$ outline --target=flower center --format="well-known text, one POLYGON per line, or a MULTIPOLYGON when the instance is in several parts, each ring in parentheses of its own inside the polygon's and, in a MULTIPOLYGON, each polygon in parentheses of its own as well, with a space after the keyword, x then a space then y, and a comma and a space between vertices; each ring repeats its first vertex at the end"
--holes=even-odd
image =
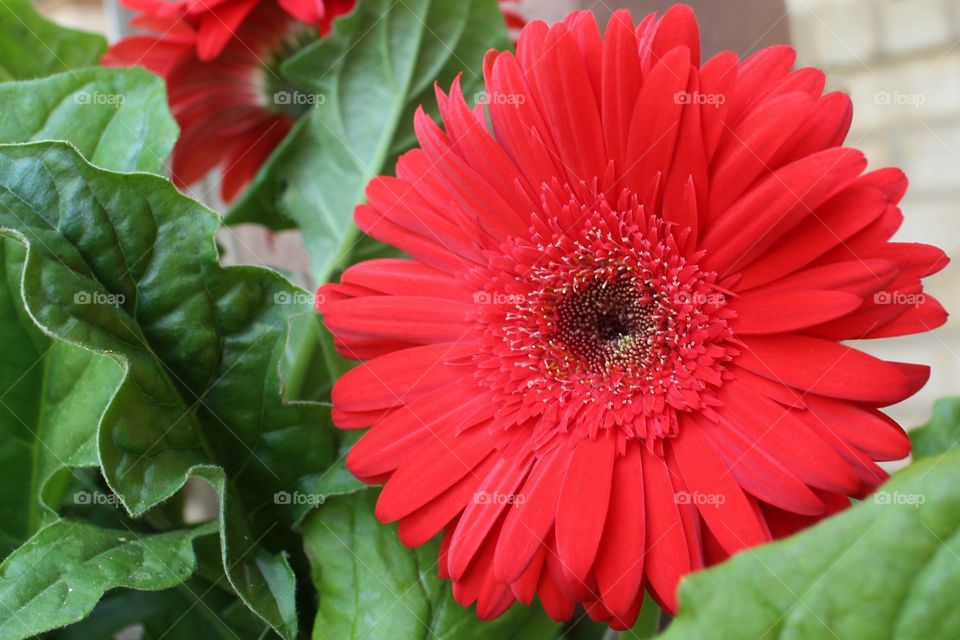
POLYGON ((612 367, 623 369, 639 369, 650 365, 651 351, 651 338, 659 326, 652 294, 628 278, 610 285, 606 282, 594 283, 583 291, 563 297, 556 306, 556 339, 585 362, 591 371, 606 372, 612 367))
POLYGON ((301 117, 325 99, 323 94, 306 91, 299 85, 289 80, 282 70, 283 64, 295 53, 316 41, 318 37, 315 27, 297 22, 282 14, 280 18, 272 18, 279 23, 273 27, 274 31, 257 32, 255 36, 263 41, 257 46, 251 45, 248 50, 257 51, 255 55, 258 92, 263 106, 269 110, 284 114, 294 119, 301 117))
POLYGON ((491 256, 491 262, 467 276, 480 295, 476 319, 482 350, 476 361, 479 383, 499 393, 498 418, 506 426, 534 421, 545 434, 574 429, 589 438, 599 429, 616 428, 632 439, 663 438, 677 434, 677 412, 707 410, 715 403, 714 391, 722 383, 724 363, 735 354, 727 321, 733 315, 715 284, 715 274, 702 272, 682 248, 675 227, 647 213, 632 195, 623 193, 615 209, 600 194, 588 206, 569 188, 543 197, 544 210, 532 215, 530 237, 513 237, 491 256))

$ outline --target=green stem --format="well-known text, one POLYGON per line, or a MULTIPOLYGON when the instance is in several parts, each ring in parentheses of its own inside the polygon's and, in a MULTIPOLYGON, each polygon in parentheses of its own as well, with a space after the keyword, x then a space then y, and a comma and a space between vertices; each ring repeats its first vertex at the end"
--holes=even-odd
POLYGON ((311 317, 304 335, 295 350, 291 365, 288 369, 284 383, 284 395, 286 400, 296 401, 302 398, 304 384, 317 351, 320 347, 320 330, 317 317, 311 317))

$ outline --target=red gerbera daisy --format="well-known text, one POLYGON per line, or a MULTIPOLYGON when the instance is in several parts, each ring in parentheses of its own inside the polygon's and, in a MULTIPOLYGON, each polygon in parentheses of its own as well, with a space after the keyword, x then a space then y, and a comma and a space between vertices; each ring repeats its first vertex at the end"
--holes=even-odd
POLYGON ((278 68, 290 51, 313 36, 313 27, 296 21, 273 2, 263 2, 254 9, 215 59, 203 62, 197 52, 198 32, 182 20, 159 36, 131 36, 113 45, 101 61, 108 66, 142 65, 165 78, 171 109, 182 131, 172 155, 172 177, 178 186, 191 185, 219 165, 223 170, 221 195, 228 202, 255 176, 260 167, 290 130, 296 118, 312 106, 304 100, 277 100, 274 95, 293 96, 293 90, 284 83, 278 68))
MULTIPOLYGON (((257 172, 293 126, 295 120, 313 105, 313 96, 299 94, 283 80, 279 67, 286 57, 317 36, 327 32, 333 19, 352 10, 356 0, 127 0, 125 5, 144 12, 133 19, 133 24, 156 34, 130 36, 114 44, 101 60, 107 66, 144 66, 166 79, 171 109, 182 131, 172 156, 173 180, 179 186, 191 185, 215 167, 222 166, 221 196, 230 202, 257 172)), ((499 0, 508 27, 515 30, 523 25, 515 0, 499 0)))
POLYGON ((456 82, 448 96, 438 92, 445 132, 421 111, 415 122, 421 147, 400 158, 396 176, 372 180, 355 220, 363 232, 405 251, 413 259, 373 260, 348 268, 339 284, 322 287, 319 307, 342 355, 368 361, 343 376, 333 389, 333 419, 344 430, 372 426, 351 451, 346 465, 362 481, 385 484, 376 508, 381 521, 398 521, 402 542, 419 546, 441 531, 440 574, 452 578, 455 598, 488 619, 537 594, 550 616, 566 620, 579 602, 592 617, 623 629, 635 622, 644 589, 672 613, 679 577, 743 549, 786 534, 847 506, 847 496, 862 497, 887 477, 874 461, 902 458, 910 450, 907 436, 877 408, 908 398, 926 382, 928 367, 879 360, 840 342, 924 332, 945 322, 943 307, 922 293, 921 279, 946 265, 944 253, 931 246, 888 242, 899 224, 906 179, 897 168, 866 173, 863 154, 841 146, 851 119, 851 102, 839 92, 823 95, 824 75, 816 69, 791 70, 795 53, 786 46, 766 49, 743 61, 728 51, 700 65, 697 24, 690 8, 681 6, 634 26, 626 11, 615 14, 603 36, 590 13, 576 13, 554 27, 532 22, 520 34, 517 54, 490 52, 484 67, 491 132, 484 111, 468 107, 456 82))
POLYGON ((221 53, 247 19, 255 19, 254 10, 264 5, 278 6, 290 17, 300 22, 318 27, 321 33, 326 33, 329 29, 333 19, 352 10, 356 0, 121 0, 121 4, 139 13, 132 21, 133 25, 162 34, 177 30, 184 26, 189 27, 195 42, 197 57, 202 61, 212 60, 221 53))

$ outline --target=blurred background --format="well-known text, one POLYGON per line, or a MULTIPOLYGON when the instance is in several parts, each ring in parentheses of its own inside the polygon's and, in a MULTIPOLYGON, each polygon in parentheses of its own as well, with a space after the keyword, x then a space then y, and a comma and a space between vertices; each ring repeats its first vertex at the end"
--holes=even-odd
MULTIPOLYGON (((775 43, 790 43, 797 49, 799 66, 817 66, 827 71, 828 87, 851 94, 856 112, 847 144, 864 150, 872 167, 899 166, 907 173, 912 184, 902 205, 906 218, 896 240, 936 243, 956 261, 960 260, 960 215, 955 208, 960 199, 960 0, 687 0, 698 12, 706 56, 727 48, 744 55, 775 43)), ((934 370, 929 384, 917 395, 888 412, 908 429, 927 421, 935 398, 960 394, 960 264, 955 263, 928 281, 928 290, 954 314, 946 326, 934 332, 863 345, 871 353, 890 360, 930 363, 934 370)), ((305 271, 306 258, 298 258, 299 239, 289 234, 270 239, 258 228, 236 230, 236 236, 222 239, 231 261, 264 263, 305 271)), ((118 37, 127 19, 113 0, 36 0, 40 11, 64 24, 118 37)), ((522 11, 528 19, 557 20, 573 9, 592 9, 602 21, 618 8, 627 7, 637 16, 670 6, 673 2, 646 0, 522 0, 522 11)))

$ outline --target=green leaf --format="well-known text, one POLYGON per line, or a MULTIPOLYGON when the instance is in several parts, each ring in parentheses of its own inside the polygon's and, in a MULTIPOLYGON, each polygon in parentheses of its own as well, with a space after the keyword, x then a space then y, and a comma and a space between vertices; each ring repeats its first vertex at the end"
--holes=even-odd
POLYGON ((11 640, 24 638, 80 620, 88 614, 106 591, 120 586, 144 590, 166 589, 184 581, 194 572, 196 561, 191 542, 197 537, 215 532, 215 527, 206 526, 184 531, 140 536, 125 530, 108 530, 84 523, 61 520, 41 530, 0 565, 0 611, 6 612, 0 619, 0 637, 11 640))
POLYGON ((0 84, 0 102, 4 114, 0 121, 0 143, 25 142, 35 140, 65 140, 71 142, 89 161, 102 167, 120 171, 140 171, 161 172, 177 138, 178 127, 167 109, 165 86, 162 80, 140 68, 122 69, 87 69, 36 80, 0 84))
POLYGON ((96 427, 101 413, 121 378, 121 372, 116 363, 69 344, 50 340, 37 329, 24 308, 20 294, 24 248, 12 240, 0 238, 0 331, 3 337, 3 356, 0 360, 0 553, 4 557, 44 525, 52 522, 65 491, 71 468, 97 466, 96 427))
POLYGON ((283 403, 279 366, 292 316, 313 311, 299 300, 307 296, 273 271, 254 267, 221 268, 213 238, 220 221, 216 214, 177 192, 169 182, 155 175, 114 173, 91 166, 64 142, 0 146, 0 231, 28 247, 20 291, 30 314, 47 335, 112 359, 124 372, 99 420, 98 447, 106 481, 132 515, 139 516, 175 494, 191 475, 206 478, 221 494, 220 530, 227 577, 241 599, 285 638, 296 636, 293 574, 282 551, 290 548, 280 534, 296 515, 288 506, 275 503, 274 493, 295 487, 300 478, 326 470, 335 458, 335 445, 327 408, 312 403, 283 403))
MULTIPOLYGON (((51 522, 61 501, 70 467, 97 466, 96 425, 123 373, 116 362, 70 344, 49 339, 33 323, 23 305, 19 289, 25 252, 20 244, 8 239, 0 239, 0 323, 5 357, 0 362, 0 499, 0 553, 4 556, 42 526, 51 522)), ((115 170, 161 170, 176 138, 176 125, 169 114, 162 80, 140 69, 89 69, 36 80, 0 84, 0 101, 5 116, 0 120, 0 142, 19 142, 34 139, 66 139, 100 165, 115 170)))
POLYGON ((954 450, 960 445, 960 398, 941 398, 935 403, 931 419, 927 424, 910 431, 910 436, 913 448, 912 454, 915 459, 920 459, 954 450))
POLYGON ((173 588, 161 591, 141 591, 119 590, 104 598, 87 618, 57 633, 56 640, 85 640, 115 637, 118 632, 135 625, 142 626, 144 639, 182 640, 254 640, 265 637, 268 629, 245 608, 235 606, 237 601, 229 594, 202 580, 192 579, 173 588))
POLYGON ((442 639, 449 640, 523 639, 534 640, 552 638, 560 625, 549 620, 539 607, 516 605, 505 615, 491 622, 479 621, 472 610, 460 606, 453 600, 450 583, 436 578, 437 544, 429 544, 410 551, 399 542, 395 525, 385 526, 376 521, 373 511, 376 495, 372 489, 328 500, 305 521, 304 542, 312 564, 313 580, 319 594, 319 607, 313 633, 314 640, 442 639))
POLYGON ((960 451, 922 461, 897 474, 865 502, 787 540, 742 552, 715 568, 688 577, 681 582, 679 614, 662 639, 796 640, 814 638, 921 640, 953 640, 960 636, 960 610, 956 605, 956 595, 960 590, 960 451))
POLYGON ((423 104, 434 111, 433 81, 447 87, 457 73, 464 71, 463 86, 468 95, 482 85, 479 69, 487 49, 509 46, 503 18, 496 0, 465 0, 457 3, 438 0, 361 0, 352 14, 336 22, 331 34, 298 54, 284 66, 284 72, 308 91, 323 95, 323 100, 297 123, 227 218, 230 223, 257 222, 276 229, 298 226, 302 230, 317 282, 325 282, 337 268, 346 264, 359 235, 352 222, 353 211, 371 177, 391 170, 394 157, 414 144, 412 124, 416 105, 423 104))
POLYGON ((349 450, 363 434, 355 431, 347 431, 338 433, 339 445, 339 454, 337 460, 327 469, 321 473, 304 477, 298 484, 296 492, 297 496, 306 496, 307 500, 294 500, 291 495, 291 502, 296 502, 295 508, 297 512, 294 524, 299 527, 310 511, 331 498, 348 495, 358 492, 367 490, 369 486, 356 479, 346 468, 344 463, 349 450))
POLYGON ((3 0, 0 4, 0 80, 31 79, 82 67, 95 65, 106 48, 106 40, 101 36, 61 27, 43 18, 32 6, 29 0, 3 0))

